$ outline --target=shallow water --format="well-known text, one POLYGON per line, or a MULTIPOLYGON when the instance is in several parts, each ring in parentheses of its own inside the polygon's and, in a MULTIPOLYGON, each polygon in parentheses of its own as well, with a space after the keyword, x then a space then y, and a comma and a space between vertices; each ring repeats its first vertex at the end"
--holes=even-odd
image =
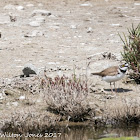
POLYGON ((118 128, 108 127, 110 126, 106 127, 102 127, 98 128, 92 126, 94 125, 82 126, 84 125, 80 125, 76 126, 69 126, 62 131, 60 138, 57 139, 60 140, 95 140, 108 137, 115 137, 113 138, 118 137, 140 137, 140 127, 138 126, 131 126, 122 128, 118 128))
POLYGON ((70 125, 66 124, 68 125, 58 126, 56 127, 49 130, 50 131, 46 130, 43 136, 42 134, 37 132, 38 133, 30 133, 30 132, 23 135, 18 134, 9 132, 7 133, 2 133, 5 134, 6 138, 4 138, 4 134, 3 136, 1 132, 0 135, 0 140, 3 139, 16 139, 25 140, 29 139, 29 138, 33 140, 36 139, 45 140, 43 139, 56 140, 97 140, 102 138, 106 138, 113 137, 114 139, 118 137, 140 137, 140 126, 132 125, 134 126, 124 127, 122 126, 121 128, 105 127, 101 127, 97 128, 95 127, 91 124, 86 125, 84 124, 74 124, 70 125))

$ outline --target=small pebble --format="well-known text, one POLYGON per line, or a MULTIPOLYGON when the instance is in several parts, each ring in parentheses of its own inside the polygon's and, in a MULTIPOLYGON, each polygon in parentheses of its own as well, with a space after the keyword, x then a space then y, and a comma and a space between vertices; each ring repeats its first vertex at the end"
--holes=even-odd
POLYGON ((24 10, 24 7, 22 6, 17 6, 16 9, 20 11, 20 10, 24 10))
POLYGON ((18 106, 18 102, 12 102, 12 105, 17 106, 18 106))
POLYGON ((28 4, 25 6, 30 7, 34 7, 34 5, 32 4, 28 4))
POLYGON ((76 25, 71 25, 70 28, 72 29, 76 29, 77 28, 76 25))
POLYGON ((92 33, 93 31, 93 30, 90 26, 87 31, 87 33, 92 33))
POLYGON ((30 26, 37 27, 41 25, 41 23, 37 21, 33 21, 29 23, 30 26))
POLYGON ((24 100, 25 98, 25 96, 21 96, 20 95, 19 100, 24 100))

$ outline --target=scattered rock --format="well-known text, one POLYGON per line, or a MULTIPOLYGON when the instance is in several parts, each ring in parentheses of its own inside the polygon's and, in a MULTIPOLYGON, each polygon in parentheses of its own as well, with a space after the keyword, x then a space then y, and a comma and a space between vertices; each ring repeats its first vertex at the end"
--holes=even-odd
POLYGON ((88 6, 92 7, 92 4, 90 3, 84 3, 80 5, 83 7, 90 7, 88 6))
POLYGON ((118 24, 109 24, 112 26, 116 27, 120 27, 122 25, 118 24))
POLYGON ((78 27, 75 25, 71 25, 70 28, 72 29, 76 29, 78 27))
POLYGON ((5 89, 4 91, 5 95, 10 96, 14 96, 14 94, 16 94, 15 90, 9 89, 5 89))
MULTIPOLYGON (((120 8, 116 7, 112 7, 106 10, 109 12, 107 13, 112 14, 118 15, 122 14, 122 12, 120 8)), ((124 7, 123 6, 123 8, 124 8, 124 7)))
POLYGON ((39 73, 38 70, 34 65, 30 64, 26 64, 23 69, 22 72, 23 70, 23 74, 27 77, 28 77, 32 74, 38 74, 39 73))
POLYGON ((90 93, 98 93, 98 90, 96 88, 90 87, 90 93))
POLYGON ((3 100, 4 98, 2 93, 0 93, 0 100, 3 100))
POLYGON ((20 10, 24 10, 24 7, 22 6, 16 6, 16 9, 20 11, 20 10))
POLYGON ((43 101, 41 99, 37 99, 36 102, 39 103, 43 101))
MULTIPOLYGON (((49 28, 53 30, 56 30, 60 28, 59 26, 50 26, 49 28)), ((47 35, 46 37, 48 37, 47 35)))
POLYGON ((51 14, 51 12, 46 10, 35 10, 32 12, 32 16, 40 15, 45 16, 50 16, 51 14))
POLYGON ((17 106, 18 106, 18 102, 12 102, 12 105, 17 106))
POLYGON ((33 21, 29 23, 30 26, 37 27, 41 25, 41 23, 37 21, 33 21))
POLYGON ((134 3, 134 5, 139 6, 140 6, 140 3, 134 3))
POLYGON ((41 16, 37 16, 36 19, 36 21, 41 22, 39 23, 44 23, 45 22, 45 18, 41 16))
POLYGON ((12 80, 9 78, 0 78, 0 86, 3 87, 4 86, 5 88, 5 86, 10 84, 12 80))
POLYGON ((56 18, 56 16, 54 15, 50 15, 49 18, 56 18))
POLYGON ((3 8, 6 10, 20 10, 18 11, 23 10, 24 10, 24 7, 22 6, 17 6, 9 4, 10 5, 7 5, 3 8))
POLYGON ((46 64, 53 65, 57 65, 61 63, 59 62, 49 62, 46 64))
POLYGON ((90 86, 90 93, 99 94, 101 95, 102 94, 106 93, 103 88, 97 88, 96 86, 92 86, 91 88, 90 86))
POLYGON ((41 16, 36 16, 33 22, 32 20, 29 24, 30 26, 37 27, 41 25, 41 23, 44 23, 45 22, 45 18, 41 16))
POLYGON ((24 101, 24 105, 26 105, 30 106, 35 105, 35 102, 32 100, 27 99, 25 100, 24 101))
POLYGON ((69 66, 60 66, 62 67, 57 67, 57 71, 66 71, 71 70, 67 67, 69 66))
POLYGON ((27 34, 23 36, 26 37, 30 37, 43 36, 45 34, 41 31, 35 30, 34 31, 33 30, 31 34, 27 33, 27 34))
POLYGON ((104 98, 107 99, 112 99, 116 96, 114 95, 104 95, 104 98))
POLYGON ((90 26, 87 31, 87 33, 92 33, 93 31, 93 30, 90 26))
POLYGON ((11 104, 8 102, 5 104, 8 106, 11 104))
POLYGON ((116 59, 116 56, 110 52, 105 52, 102 54, 103 58, 110 59, 116 59))
POLYGON ((17 20, 16 16, 9 15, 10 19, 11 22, 15 22, 17 20))
POLYGON ((87 59, 92 60, 102 60, 106 59, 117 60, 118 61, 119 56, 117 56, 114 54, 110 52, 105 52, 103 53, 97 53, 88 57, 87 59))
POLYGON ((56 63, 51 62, 50 64, 55 65, 56 65, 57 66, 54 67, 49 68, 48 71, 50 72, 63 71, 67 71, 71 70, 70 67, 69 69, 67 65, 63 66, 58 66, 56 64, 56 63))
POLYGON ((20 95, 19 100, 24 100, 25 98, 25 96, 21 96, 20 95))
POLYGON ((34 5, 32 4, 28 4, 25 6, 30 7, 34 7, 34 5))

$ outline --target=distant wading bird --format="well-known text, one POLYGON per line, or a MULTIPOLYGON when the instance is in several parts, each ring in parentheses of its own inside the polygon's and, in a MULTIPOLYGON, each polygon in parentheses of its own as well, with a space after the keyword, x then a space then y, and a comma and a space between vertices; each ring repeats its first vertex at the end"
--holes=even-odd
POLYGON ((103 81, 105 81, 109 83, 110 83, 111 90, 113 93, 113 90, 111 86, 111 83, 114 82, 114 87, 116 92, 115 83, 116 81, 120 80, 124 77, 126 72, 128 68, 128 64, 126 62, 125 64, 118 66, 113 66, 106 69, 100 72, 92 73, 90 74, 93 75, 97 75, 102 77, 103 81))

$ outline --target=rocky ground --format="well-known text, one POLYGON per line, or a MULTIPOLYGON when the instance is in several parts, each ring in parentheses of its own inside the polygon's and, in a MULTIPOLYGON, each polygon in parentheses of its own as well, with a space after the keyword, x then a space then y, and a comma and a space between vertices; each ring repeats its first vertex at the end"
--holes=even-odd
MULTIPOLYGON (((74 72, 79 75, 87 75, 91 89, 88 99, 91 106, 97 104, 100 108, 104 108, 105 105, 109 107, 114 104, 114 106, 119 103, 124 99, 132 100, 139 102, 140 98, 140 85, 126 84, 125 80, 119 81, 117 85, 118 89, 118 92, 113 94, 111 93, 109 84, 104 82, 97 76, 90 77, 90 73, 93 72, 100 71, 109 66, 120 64, 122 59, 120 51, 123 51, 122 43, 118 35, 118 33, 122 34, 122 32, 127 33, 127 28, 131 27, 132 23, 136 26, 140 21, 139 11, 140 11, 140 0, 93 0, 89 1, 79 0, 70 0, 66 1, 52 0, 10 0, 4 1, 0 0, 0 31, 1 35, 0 40, 0 77, 9 80, 14 77, 22 74, 22 70, 25 64, 30 63, 34 64, 41 72, 46 69, 48 75, 53 77, 56 75, 65 75, 69 76, 74 72), (103 87, 105 91, 102 91, 103 87)), ((0 112, 4 114, 0 116, 1 120, 9 116, 9 112, 15 112, 15 109, 20 110, 23 108, 29 109, 29 103, 23 102, 25 99, 29 99, 36 109, 41 106, 45 111, 44 101, 39 100, 37 95, 26 95, 26 93, 20 92, 14 95, 15 91, 13 91, 8 98, 6 94, 1 91, 0 108, 0 112)))

